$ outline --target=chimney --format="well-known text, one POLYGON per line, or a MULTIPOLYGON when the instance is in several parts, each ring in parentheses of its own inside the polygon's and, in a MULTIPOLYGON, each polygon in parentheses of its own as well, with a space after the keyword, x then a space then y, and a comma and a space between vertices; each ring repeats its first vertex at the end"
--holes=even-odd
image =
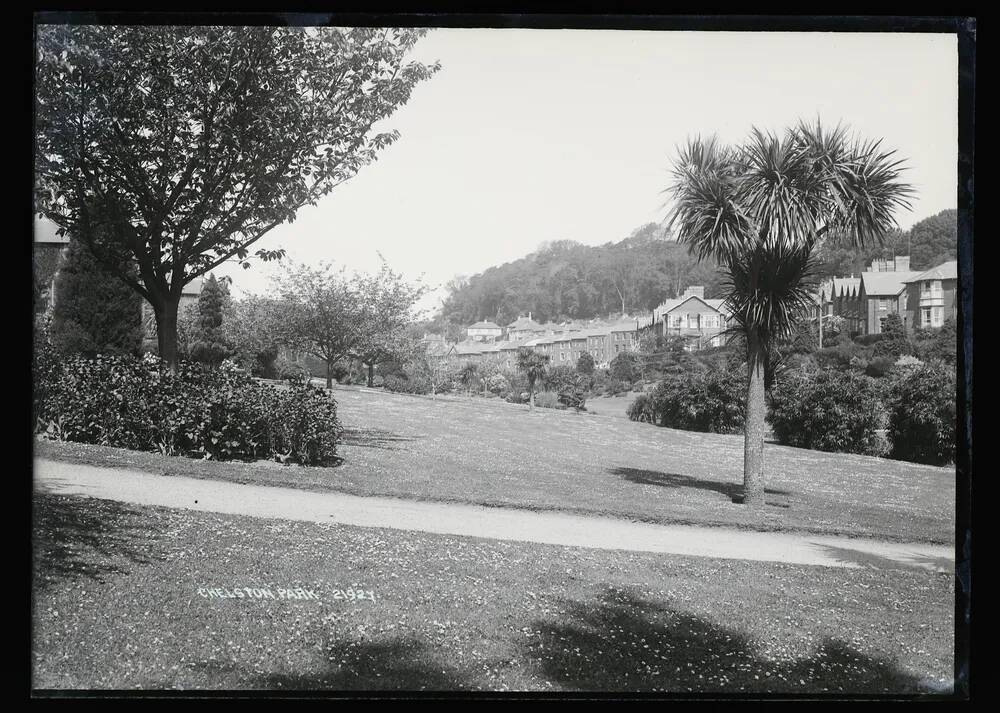
POLYGON ((689 286, 685 291, 683 297, 688 297, 695 296, 704 299, 704 286, 689 286))
POLYGON ((897 272, 910 272, 910 265, 909 267, 910 260, 910 255, 904 256, 895 256, 895 268, 897 272))

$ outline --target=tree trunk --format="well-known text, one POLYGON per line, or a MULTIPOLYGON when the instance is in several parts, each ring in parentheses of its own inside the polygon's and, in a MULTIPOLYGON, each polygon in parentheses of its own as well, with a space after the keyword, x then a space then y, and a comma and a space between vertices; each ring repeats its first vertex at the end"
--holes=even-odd
POLYGON ((178 349, 177 321, 179 306, 179 297, 168 295, 158 304, 153 304, 154 316, 156 321, 158 349, 160 358, 166 362, 172 372, 177 373, 178 349))
POLYGON ((332 374, 333 362, 327 359, 326 364, 326 390, 332 390, 333 380, 332 374))
POLYGON ((748 335, 748 364, 749 378, 746 407, 744 456, 744 504, 756 507, 762 506, 764 501, 764 440, 766 405, 765 401, 764 358, 763 349, 756 339, 748 335))
POLYGON ((529 410, 533 410, 534 406, 534 388, 530 388, 532 389, 529 389, 529 410))
POLYGON ((368 367, 367 386, 372 389, 374 385, 374 364, 369 362, 368 367))

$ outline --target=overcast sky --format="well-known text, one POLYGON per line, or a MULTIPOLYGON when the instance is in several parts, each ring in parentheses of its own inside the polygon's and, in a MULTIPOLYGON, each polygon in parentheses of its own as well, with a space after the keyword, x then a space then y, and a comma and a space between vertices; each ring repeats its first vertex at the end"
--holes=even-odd
MULTIPOLYGON (((643 223, 662 220, 666 212, 664 191, 677 146, 690 136, 716 134, 725 141, 741 141, 753 125, 779 131, 802 117, 845 122, 866 137, 881 137, 907 161, 906 178, 917 190, 912 211, 897 216, 902 228, 957 203, 957 41, 954 35, 914 34, 659 32, 589 30, 441 29, 432 31, 414 48, 413 59, 442 62, 442 70, 415 89, 411 99, 378 129, 398 128, 402 137, 356 177, 261 240, 259 247, 285 248, 290 259, 304 261, 330 260, 354 270, 376 270, 379 250, 393 268, 436 288, 458 274, 470 275, 530 253, 544 240, 569 239, 592 245, 621 240, 643 223)), ((233 275, 237 293, 265 291, 271 266, 256 265, 249 270, 227 265, 216 273, 233 275)), ((422 305, 434 309, 443 291, 439 290, 422 305)))

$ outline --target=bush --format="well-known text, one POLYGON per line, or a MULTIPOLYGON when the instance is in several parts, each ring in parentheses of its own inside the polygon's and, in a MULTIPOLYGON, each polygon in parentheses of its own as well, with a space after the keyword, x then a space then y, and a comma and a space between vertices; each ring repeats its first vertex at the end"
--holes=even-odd
MULTIPOLYGON (((383 378, 383 386, 386 390, 399 393, 420 394, 430 394, 432 390, 430 381, 426 378, 422 376, 389 375, 383 378)), ((442 389, 438 389, 438 393, 442 393, 442 389)))
POLYGON ((685 430, 721 433, 741 433, 745 422, 746 369, 738 365, 732 367, 712 366, 708 370, 667 377, 659 383, 650 396, 651 403, 644 401, 634 402, 629 414, 634 421, 649 418, 658 425, 685 430))
POLYGON ((616 355, 612 360, 609 366, 609 373, 612 378, 627 383, 629 387, 642 377, 640 364, 641 364, 639 353, 628 351, 623 351, 616 355))
POLYGON ((897 357, 886 355, 881 356, 876 356, 868 362, 864 367, 864 373, 869 376, 875 378, 881 378, 887 376, 893 371, 897 357))
POLYGON ((271 457, 312 466, 333 463, 341 431, 334 400, 325 392, 297 379, 284 390, 262 384, 230 361, 213 370, 196 363, 181 362, 174 374, 158 358, 148 355, 141 359, 122 356, 72 357, 53 364, 44 353, 36 361, 35 415, 37 431, 55 439, 223 460, 253 460, 271 457))
POLYGON ((957 378, 953 367, 945 364, 925 364, 900 370, 892 384, 888 402, 890 417, 889 431, 892 444, 892 454, 894 458, 915 462, 936 465, 943 465, 954 462, 956 442, 956 390, 957 378))
POLYGON ((286 380, 293 379, 299 379, 303 380, 308 379, 311 374, 307 366, 300 362, 292 361, 283 355, 279 355, 274 361, 274 372, 278 379, 286 380))
POLYGON ((559 401, 559 397, 558 393, 550 391, 544 391, 535 394, 534 401, 535 406, 543 408, 554 408, 558 409, 565 408, 559 401))
POLYGON ((655 424, 658 420, 655 406, 655 402, 652 395, 643 393, 637 396, 629 406, 627 410, 629 420, 655 424))
POLYGON ((798 370, 783 373, 772 391, 770 421, 778 441, 783 444, 823 451, 855 453, 869 455, 885 455, 888 451, 888 442, 885 433, 887 414, 882 402, 882 389, 875 379, 856 372, 822 369, 817 371, 798 370))
POLYGON ((589 377, 576 372, 574 378, 563 384, 558 392, 558 402, 568 408, 573 408, 577 410, 586 410, 585 405, 589 383, 589 377))
POLYGON ((511 389, 511 385, 507 378, 501 373, 495 373, 486 380, 486 387, 489 392, 498 396, 503 396, 509 393, 511 389))

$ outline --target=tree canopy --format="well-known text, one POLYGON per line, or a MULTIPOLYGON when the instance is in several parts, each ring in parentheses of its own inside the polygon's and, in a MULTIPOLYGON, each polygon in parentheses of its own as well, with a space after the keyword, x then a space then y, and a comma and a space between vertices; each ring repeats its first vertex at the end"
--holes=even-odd
MULTIPOLYGON (((98 259, 150 302, 156 316, 161 356, 173 363, 176 350, 176 311, 184 284, 233 258, 248 268, 253 244, 279 224, 293 221, 299 208, 313 203, 352 176, 399 136, 395 131, 372 133, 373 126, 407 101, 414 87, 439 68, 403 59, 426 30, 382 28, 182 27, 67 25, 39 27, 36 72, 35 209, 87 244, 98 259), (119 271, 121 263, 137 267, 137 275, 119 271)), ((253 255, 263 260, 279 258, 282 251, 257 250, 253 255)))

